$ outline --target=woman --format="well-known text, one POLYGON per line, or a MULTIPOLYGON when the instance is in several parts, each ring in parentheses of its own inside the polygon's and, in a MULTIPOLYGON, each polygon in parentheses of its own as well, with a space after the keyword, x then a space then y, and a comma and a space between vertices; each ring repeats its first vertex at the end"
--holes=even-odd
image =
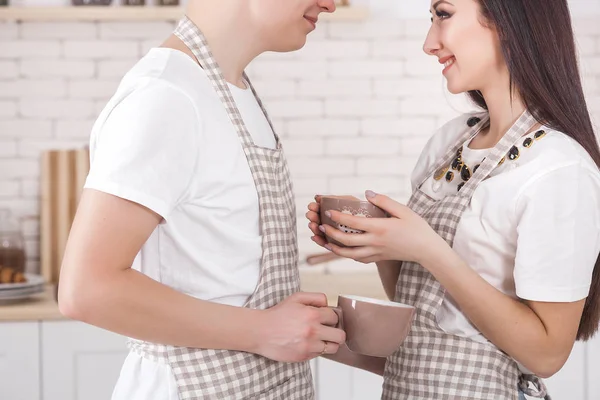
POLYGON ((294 196, 286 161, 276 134, 243 69, 264 51, 293 51, 302 47, 321 13, 335 11, 334 0, 192 0, 173 34, 160 47, 152 49, 127 74, 93 128, 91 142, 91 168, 69 238, 60 277, 59 303, 62 314, 130 337, 130 350, 113 394, 113 400, 180 399, 313 399, 314 389, 308 359, 335 352, 346 336, 342 330, 331 327, 339 321, 323 294, 299 293, 294 196))
POLYGON ((413 193, 407 207, 368 190, 367 198, 393 215, 388 219, 366 219, 331 212, 333 221, 365 232, 359 235, 346 234, 329 226, 319 226, 318 201, 309 205, 308 217, 315 242, 342 256, 366 263, 376 262, 385 291, 392 300, 415 305, 418 311, 410 334, 400 349, 385 362, 383 399, 524 399, 523 392, 538 397, 547 396, 543 383, 536 377, 550 377, 566 362, 575 340, 587 340, 597 331, 600 314, 600 268, 596 266, 600 247, 600 154, 582 91, 567 0, 436 0, 431 3, 432 24, 424 45, 425 52, 439 59, 451 93, 465 92, 484 111, 454 119, 439 130, 427 144, 412 174, 413 193), (323 234, 351 247, 343 248, 327 243, 323 234))

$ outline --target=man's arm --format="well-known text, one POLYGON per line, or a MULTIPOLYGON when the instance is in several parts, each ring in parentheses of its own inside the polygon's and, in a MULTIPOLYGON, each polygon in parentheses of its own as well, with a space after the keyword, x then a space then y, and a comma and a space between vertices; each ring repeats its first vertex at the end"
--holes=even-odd
MULTIPOLYGON (((257 353, 279 361, 298 361, 313 358, 323 350, 323 340, 341 344, 345 339, 343 331, 323 325, 335 325, 337 318, 334 312, 326 307, 327 301, 324 294, 298 293, 271 309, 264 311, 221 305, 196 299, 176 291, 130 268, 137 253, 161 220, 158 214, 136 203, 92 189, 85 189, 71 230, 62 266, 59 288, 59 306, 62 313, 69 317, 124 335, 152 342, 186 347, 236 350, 257 353)), ((337 345, 328 346, 328 351, 337 351, 337 345)))

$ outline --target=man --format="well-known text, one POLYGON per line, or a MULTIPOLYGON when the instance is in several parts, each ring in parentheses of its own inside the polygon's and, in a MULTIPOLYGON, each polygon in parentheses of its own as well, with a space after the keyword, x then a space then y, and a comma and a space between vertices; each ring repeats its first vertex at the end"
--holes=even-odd
POLYGON ((154 48, 128 72, 94 126, 91 137, 91 168, 69 239, 62 268, 59 297, 60 308, 64 315, 131 337, 128 355, 112 398, 116 400, 159 399, 312 399, 314 395, 308 360, 322 354, 334 354, 345 340, 344 331, 332 328, 338 320, 323 294, 299 293, 295 209, 288 168, 277 137, 243 70, 256 56, 266 51, 293 51, 305 45, 306 35, 315 29, 319 13, 335 11, 334 0, 191 0, 186 13, 175 31, 159 48, 154 48))

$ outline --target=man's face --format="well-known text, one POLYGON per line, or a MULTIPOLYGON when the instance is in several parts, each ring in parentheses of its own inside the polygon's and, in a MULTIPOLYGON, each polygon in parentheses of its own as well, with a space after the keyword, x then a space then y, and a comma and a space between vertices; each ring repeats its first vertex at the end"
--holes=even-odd
POLYGON ((306 42, 306 36, 316 28, 319 15, 323 12, 335 12, 335 0, 250 0, 250 10, 252 23, 256 25, 260 34, 260 39, 263 43, 262 47, 269 51, 284 52, 297 50, 303 47, 306 42))

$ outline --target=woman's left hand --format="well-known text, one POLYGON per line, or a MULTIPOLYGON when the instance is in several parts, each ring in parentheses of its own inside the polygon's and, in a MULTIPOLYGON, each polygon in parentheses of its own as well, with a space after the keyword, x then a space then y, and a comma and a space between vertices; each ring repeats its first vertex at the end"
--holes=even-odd
POLYGON ((448 247, 447 243, 432 229, 426 221, 408 207, 397 202, 386 196, 367 191, 366 196, 369 201, 390 214, 391 218, 372 218, 358 217, 331 210, 331 218, 334 222, 365 232, 361 234, 349 234, 327 225, 321 225, 320 229, 328 236, 349 247, 343 248, 330 243, 324 246, 335 254, 364 263, 369 263, 389 260, 422 262, 426 258, 430 258, 444 246, 448 247))

